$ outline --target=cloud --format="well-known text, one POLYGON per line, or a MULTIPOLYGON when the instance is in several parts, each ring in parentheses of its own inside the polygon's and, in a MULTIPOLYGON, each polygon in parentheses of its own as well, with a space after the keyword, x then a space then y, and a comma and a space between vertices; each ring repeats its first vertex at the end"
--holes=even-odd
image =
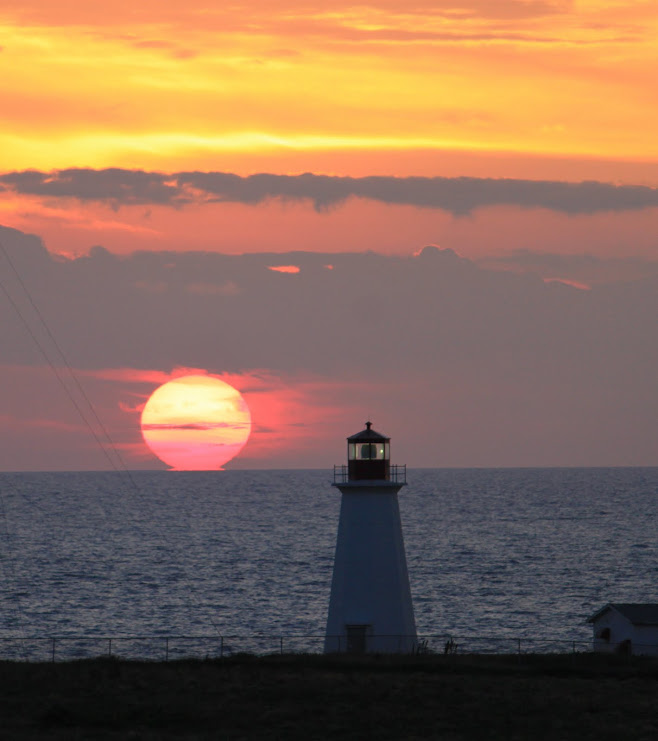
POLYGON ((0 425, 12 430, 27 429, 34 428, 44 430, 53 430, 60 433, 80 432, 82 429, 82 425, 78 423, 72 423, 56 419, 40 418, 35 418, 27 419, 20 414, 14 415, 6 415, 2 414, 0 417, 0 425))
POLYGON ((269 270, 281 273, 296 274, 300 272, 299 266, 293 265, 279 265, 275 266, 268 266, 269 270))
MULTIPOLYGON (((200 10, 198 3, 164 3, 154 0, 144 0, 137 6, 128 0, 116 0, 109 15, 104 7, 93 4, 69 3, 70 8, 34 0, 25 0, 11 10, 19 18, 37 23, 76 25, 81 24, 102 27, 120 26, 127 23, 152 25, 153 17, 157 15, 159 23, 178 27, 209 28, 215 31, 223 30, 228 21, 240 23, 238 27, 244 29, 257 22, 260 29, 270 19, 327 16, 328 22, 345 11, 354 12, 354 2, 339 0, 332 3, 330 15, 325 4, 303 0, 287 0, 283 2, 266 0, 246 5, 239 3, 226 7, 205 4, 200 10)), ((398 0, 371 0, 357 7, 393 14, 434 15, 456 18, 524 19, 542 17, 567 12, 573 8, 573 0, 464 0, 417 0, 409 6, 402 9, 398 0)))
MULTIPOLYGON (((567 44, 564 38, 544 34, 517 32, 502 28, 471 30, 461 28, 453 30, 431 30, 424 24, 417 28, 401 28, 395 24, 400 20, 393 15, 376 19, 380 27, 374 28, 367 28, 360 24, 352 25, 347 18, 338 23, 331 23, 324 19, 298 19, 295 23, 286 23, 286 29, 295 28, 296 32, 307 37, 312 36, 330 38, 334 43, 339 40, 343 42, 364 44, 375 43, 413 44, 417 46, 419 42, 431 44, 508 42, 536 44, 567 44)), ((459 23, 465 21, 447 13, 427 15, 431 19, 437 17, 459 23)), ((569 39, 569 44, 590 44, 594 41, 569 39)), ((279 30, 284 30, 282 25, 279 30)))
POLYGON ((202 431, 218 429, 240 429, 245 427, 245 425, 222 423, 141 423, 142 430, 185 430, 202 431))
MULTIPOLYGON (((343 372, 394 374, 411 367, 424 371, 443 365, 467 370, 472 363, 507 364, 524 357, 522 365, 540 366, 581 354, 581 333, 600 334, 597 315, 609 316, 610 286, 595 286, 584 305, 582 291, 563 285, 545 284, 541 277, 588 283, 568 260, 544 255, 545 275, 529 270, 517 274, 480 267, 450 251, 428 246, 413 258, 387 257, 373 253, 344 253, 331 255, 332 270, 325 270, 329 255, 298 252, 276 256, 281 264, 299 266, 300 272, 290 277, 271 270, 272 256, 268 253, 241 256, 204 253, 140 253, 120 258, 100 250, 79 259, 57 260, 28 237, 6 241, 8 253, 27 286, 34 286, 40 311, 73 365, 82 369, 160 368, 167 373, 141 381, 164 383, 172 375, 188 374, 191 367, 230 376, 226 380, 240 389, 268 384, 252 374, 239 378, 244 369, 262 368, 277 372, 304 371, 323 375, 343 372), (232 284, 240 290, 189 292, 188 286, 200 283, 232 284), (146 278, 168 282, 166 292, 146 292, 137 286, 146 278), (568 315, 568 323, 549 322, 547 318, 568 315)), ((648 337, 656 337, 652 319, 658 314, 658 274, 632 284, 615 284, 615 315, 635 329, 643 326, 648 337)), ((12 319, 13 333, 0 345, 0 361, 28 363, 35 354, 28 337, 18 342, 21 327, 12 319)), ((21 298, 20 285, 8 284, 18 302, 21 298)), ((32 321, 27 302, 22 302, 26 319, 32 321)), ((45 349, 49 347, 47 335, 42 337, 45 349)))
POLYGON ((540 276, 544 280, 556 280, 582 287, 648 279, 658 276, 658 261, 639 257, 605 258, 587 254, 557 254, 542 252, 533 252, 529 250, 516 250, 507 254, 484 258, 477 263, 485 268, 510 270, 540 276))
MULTIPOLYGON (((396 459, 415 465, 631 465, 655 463, 658 348, 658 273, 583 290, 530 273, 493 270, 433 246, 406 258, 371 253, 331 254, 332 270, 326 270, 327 254, 297 252, 279 256, 282 263, 301 266, 293 278, 270 271, 272 254, 137 253, 120 259, 98 249, 88 256, 69 260, 54 259, 37 240, 16 232, 3 232, 3 241, 25 284, 113 435, 122 444, 139 443, 138 400, 176 374, 210 372, 241 391, 259 430, 239 460, 251 466, 325 466, 344 459, 344 435, 356 432, 371 413, 376 426, 397 438, 396 459), (188 284, 228 281, 241 288, 237 293, 188 292, 188 284), (156 281, 167 275, 167 293, 146 293, 135 284, 149 275, 156 281)), ((75 413, 36 354, 30 337, 0 293, 0 382, 9 390, 3 414, 26 419, 75 421, 75 413)), ((34 426, 38 433, 7 428, 0 436, 0 466, 76 466, 74 432, 49 438, 47 429, 34 426)), ((577 281, 576 264, 547 254, 542 259, 555 278, 577 281)), ((24 301, 25 316, 49 353, 48 340, 24 301)), ((7 280, 6 287, 20 300, 20 286, 7 280)), ((108 466, 99 455, 89 466, 108 466)))
POLYGON ((298 175, 257 174, 246 176, 220 172, 181 172, 170 174, 113 168, 98 170, 77 168, 46 173, 35 171, 13 172, 0 175, 0 186, 17 194, 55 198, 73 198, 82 201, 104 202, 112 206, 149 204, 179 207, 192 203, 223 202, 256 205, 272 199, 287 201, 310 201, 318 211, 337 206, 352 198, 366 199, 386 204, 445 210, 456 215, 465 215, 481 208, 504 206, 545 209, 573 215, 658 208, 658 188, 640 185, 620 185, 595 181, 571 182, 461 177, 389 177, 385 176, 343 177, 307 173, 298 175))
POLYGON ((187 285, 185 289, 191 293, 205 294, 234 295, 240 291, 239 287, 234 283, 228 281, 221 284, 216 283, 202 282, 192 283, 187 285))
POLYGON ((81 168, 73 168, 47 173, 32 171, 14 172, 0 175, 0 183, 17 193, 59 198, 75 198, 79 200, 105 201, 116 205, 141 204, 178 204, 182 198, 181 190, 174 184, 170 184, 167 177, 161 174, 115 168, 97 170, 81 168))
POLYGON ((528 208, 542 208, 571 213, 592 213, 598 211, 638 209, 658 206, 658 189, 641 186, 623 186, 594 182, 572 183, 510 179, 447 178, 410 177, 404 178, 375 176, 359 178, 325 176, 309 174, 290 176, 261 174, 241 178, 220 173, 182 173, 176 176, 179 181, 223 200, 247 203, 257 203, 271 197, 296 200, 311 199, 318 210, 336 205, 352 197, 357 197, 392 204, 441 209, 457 214, 466 214, 478 208, 502 205, 512 205, 528 208))
POLYGON ((174 42, 168 40, 158 39, 137 39, 132 42, 134 47, 140 49, 163 51, 168 52, 169 55, 177 59, 188 59, 198 57, 198 52, 190 49, 182 48, 174 42))

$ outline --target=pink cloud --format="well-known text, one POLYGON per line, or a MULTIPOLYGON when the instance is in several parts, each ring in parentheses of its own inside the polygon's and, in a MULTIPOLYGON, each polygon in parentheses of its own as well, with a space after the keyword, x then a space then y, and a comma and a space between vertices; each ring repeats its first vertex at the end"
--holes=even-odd
POLYGON ((268 266, 269 270, 282 273, 296 274, 300 272, 300 267, 295 265, 282 265, 278 266, 268 266))
POLYGON ((84 425, 68 422, 64 420, 44 417, 38 418, 25 418, 18 415, 0 415, 0 425, 6 427, 15 431, 21 428, 25 430, 37 429, 71 433, 78 433, 84 430, 84 425))
MULTIPOLYGON (((172 379, 187 375, 209 374, 217 377, 239 390, 250 408, 254 425, 252 436, 241 454, 231 465, 235 467, 249 467, 253 465, 277 467, 293 465, 293 459, 310 460, 325 448, 327 437, 338 446, 336 454, 340 456, 341 441, 344 436, 343 420, 353 414, 353 398, 360 396, 367 386, 371 394, 374 386, 357 381, 347 383, 307 373, 282 374, 266 369, 257 369, 228 373, 213 373, 206 369, 179 366, 169 371, 139 368, 110 368, 76 371, 95 403, 117 451, 126 456, 126 467, 149 465, 160 468, 159 462, 149 453, 141 439, 140 415, 151 392, 172 379)), ((71 427, 82 441, 89 432, 81 424, 71 427)), ((48 374, 44 368, 39 372, 48 374)))
POLYGON ((576 288, 582 290, 591 290, 591 286, 585 283, 573 280, 560 278, 543 278, 544 283, 559 283, 576 288))
POLYGON ((177 367, 169 372, 160 370, 146 369, 122 368, 111 368, 87 370, 78 371, 82 375, 103 380, 130 383, 134 383, 155 384, 160 385, 174 378, 185 375, 206 374, 206 370, 197 368, 177 367))

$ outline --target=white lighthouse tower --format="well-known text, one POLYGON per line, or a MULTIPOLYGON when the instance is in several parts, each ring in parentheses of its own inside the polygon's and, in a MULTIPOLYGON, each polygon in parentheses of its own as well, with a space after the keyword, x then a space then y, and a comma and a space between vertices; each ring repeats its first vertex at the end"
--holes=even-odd
POLYGON ((348 464, 334 467, 334 485, 342 492, 342 498, 324 652, 352 652, 410 653, 414 651, 417 640, 397 494, 406 483, 406 466, 391 466, 390 461, 390 439, 372 429, 371 422, 366 422, 366 429, 348 438, 348 464))

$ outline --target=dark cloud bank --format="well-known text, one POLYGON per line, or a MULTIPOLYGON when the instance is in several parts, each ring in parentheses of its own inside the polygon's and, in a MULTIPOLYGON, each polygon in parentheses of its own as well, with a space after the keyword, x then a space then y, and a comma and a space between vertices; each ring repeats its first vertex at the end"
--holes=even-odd
POLYGON ((532 180, 425 177, 384 177, 376 176, 356 178, 306 174, 292 176, 268 174, 257 174, 245 177, 222 172, 182 172, 170 174, 118 169, 69 169, 48 173, 35 171, 13 172, 0 175, 0 188, 27 195, 74 198, 84 201, 108 202, 115 206, 142 204, 181 206, 187 203, 209 201, 257 204, 269 199, 311 201, 318 210, 329 208, 352 198, 363 198, 383 203, 440 209, 462 216, 482 207, 507 205, 525 208, 541 208, 572 214, 643 209, 658 206, 658 189, 645 186, 621 185, 590 181, 578 183, 532 180))
MULTIPOLYGON (((89 256, 64 261, 49 254, 37 238, 4 229, 0 238, 72 365, 82 369, 120 367, 170 369, 177 366, 204 368, 216 373, 262 368, 291 378, 310 373, 337 385, 358 383, 359 392, 335 397, 336 406, 353 405, 357 417, 384 409, 419 446, 406 453, 407 461, 431 465, 654 464, 658 397, 655 374, 658 363, 658 276, 602 286, 586 291, 524 275, 486 270, 448 251, 430 247, 414 258, 388 257, 373 253, 326 255, 305 252, 230 256, 207 253, 137 253, 122 259, 97 246, 89 256), (299 266, 299 273, 278 273, 267 268, 286 264, 299 266)), ((0 362, 4 364, 37 364, 43 362, 2 294, 0 362)), ((3 284, 19 295, 2 254, 3 284)), ((28 304, 21 304, 27 318, 33 315, 28 304)))

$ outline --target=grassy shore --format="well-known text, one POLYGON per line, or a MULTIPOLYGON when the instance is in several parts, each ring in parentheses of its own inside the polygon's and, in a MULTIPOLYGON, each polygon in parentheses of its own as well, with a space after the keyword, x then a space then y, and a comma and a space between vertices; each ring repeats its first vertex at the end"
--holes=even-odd
POLYGON ((407 657, 239 656, 227 659, 160 663, 102 659, 50 664, 0 662, 0 738, 5 741, 28 739, 134 739, 278 739, 439 739, 446 741, 469 739, 534 741, 538 739, 640 741, 658 739, 658 661, 586 654, 559 656, 425 656, 407 657))

